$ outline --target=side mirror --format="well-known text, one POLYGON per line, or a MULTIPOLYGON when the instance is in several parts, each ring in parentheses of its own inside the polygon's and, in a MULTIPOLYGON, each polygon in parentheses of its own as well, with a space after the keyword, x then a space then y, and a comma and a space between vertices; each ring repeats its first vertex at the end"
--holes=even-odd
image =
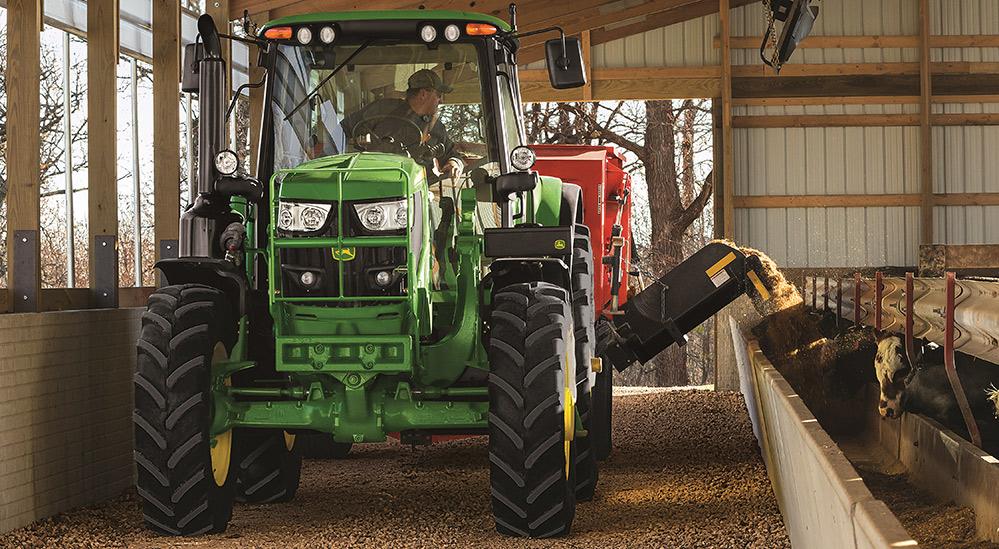
POLYGON ((582 46, 578 37, 566 37, 549 40, 545 42, 546 60, 551 86, 556 89, 566 89, 579 87, 586 84, 585 69, 583 63, 582 46))
POLYGON ((215 187, 215 191, 220 194, 228 196, 240 196, 244 197, 251 202, 257 202, 263 197, 263 186, 256 179, 248 177, 228 176, 223 176, 216 180, 215 187))
POLYGON ((199 84, 198 67, 199 61, 202 57, 202 48, 201 44, 192 43, 185 45, 182 63, 182 75, 181 88, 183 92, 190 93, 199 93, 199 84))

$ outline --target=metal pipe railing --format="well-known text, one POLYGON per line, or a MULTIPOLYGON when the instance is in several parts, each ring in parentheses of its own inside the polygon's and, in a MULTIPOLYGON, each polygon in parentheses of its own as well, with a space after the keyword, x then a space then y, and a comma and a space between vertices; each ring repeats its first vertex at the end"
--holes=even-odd
MULTIPOLYGON (((831 288, 821 277, 815 281, 816 303, 845 319, 877 328, 878 312, 880 308, 880 329, 905 335, 907 319, 907 303, 911 301, 911 333, 913 338, 920 338, 944 346, 947 340, 947 296, 946 279, 912 277, 911 291, 906 292, 907 282, 905 277, 882 277, 880 292, 876 281, 857 276, 840 279, 837 288, 831 288)), ((954 280, 953 335, 954 350, 994 363, 999 363, 999 282, 976 280, 954 280)), ((812 287, 812 277, 808 277, 805 284, 806 292, 812 287)))

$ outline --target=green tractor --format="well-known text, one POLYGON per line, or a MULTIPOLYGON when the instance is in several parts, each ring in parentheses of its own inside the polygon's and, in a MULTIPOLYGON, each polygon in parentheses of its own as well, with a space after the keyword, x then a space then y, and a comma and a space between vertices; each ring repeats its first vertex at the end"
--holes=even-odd
MULTIPOLYGON (((519 40, 512 6, 509 23, 484 15, 452 11, 404 10, 312 14, 275 20, 243 38, 219 34, 211 16, 199 18, 199 41, 185 48, 183 90, 198 93, 200 115, 198 180, 180 223, 179 256, 157 262, 166 283, 150 297, 142 322, 134 384, 134 425, 137 486, 147 527, 167 535, 193 535, 226 530, 235 500, 259 503, 289 501, 298 490, 303 445, 318 445, 330 456, 344 457, 354 444, 385 441, 390 434, 415 445, 447 436, 488 435, 492 511, 499 533, 524 537, 556 537, 570 532, 577 502, 594 497, 598 461, 610 453, 611 373, 600 357, 619 370, 651 358, 743 293, 764 300, 768 294, 759 260, 723 243, 711 243, 631 299, 627 296, 629 179, 607 148, 579 146, 544 153, 545 177, 532 170, 537 155, 525 143, 516 58, 519 40), (228 115, 220 38, 258 44, 263 77, 263 109, 255 179, 239 172, 240 158, 223 146, 228 115)), ((551 85, 564 89, 585 84, 580 42, 563 35, 544 44, 551 85)))
MULTIPOLYGON (((518 40, 513 9, 510 23, 485 15, 452 11, 404 10, 312 14, 271 21, 244 40, 259 45, 264 102, 255 179, 240 173, 237 155, 222 147, 228 114, 220 36, 210 16, 199 19, 199 43, 185 49, 184 90, 198 93, 200 114, 198 178, 190 207, 182 214, 179 256, 156 264, 167 282, 149 298, 138 343, 134 423, 138 492, 147 526, 165 535, 191 535, 225 530, 235 501, 276 502, 292 499, 299 483, 302 438, 319 434, 342 456, 353 444, 384 441, 390 433, 415 444, 437 435, 488 434, 492 506, 497 530, 511 536, 546 537, 569 533, 577 501, 592 498, 598 469, 586 440, 590 394, 601 363, 595 356, 592 250, 578 187, 531 171, 534 155, 525 144, 516 59, 518 40)), ((558 89, 584 84, 580 41, 563 35, 545 44, 551 81, 558 89)))

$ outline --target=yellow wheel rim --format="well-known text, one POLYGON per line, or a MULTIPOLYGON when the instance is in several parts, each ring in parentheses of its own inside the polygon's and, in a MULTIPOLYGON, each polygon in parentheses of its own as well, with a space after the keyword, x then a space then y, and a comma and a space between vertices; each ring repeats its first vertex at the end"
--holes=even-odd
POLYGON ((291 434, 286 431, 284 433, 284 439, 287 451, 292 451, 294 447, 296 436, 295 434, 291 434))
MULTIPOLYGON (((210 455, 214 480, 217 486, 223 486, 227 479, 230 465, 232 449, 232 429, 223 433, 210 438, 210 455)), ((225 348, 221 343, 217 343, 212 356, 212 363, 227 359, 227 353, 225 348)), ((231 378, 227 377, 224 382, 226 386, 231 386, 231 378)))
POLYGON ((575 431, 575 404, 572 392, 572 385, 575 380, 575 365, 569 353, 574 353, 575 347, 575 343, 571 331, 566 340, 568 342, 564 364, 564 418, 564 465, 566 479, 569 479, 571 467, 571 441, 573 440, 575 431))

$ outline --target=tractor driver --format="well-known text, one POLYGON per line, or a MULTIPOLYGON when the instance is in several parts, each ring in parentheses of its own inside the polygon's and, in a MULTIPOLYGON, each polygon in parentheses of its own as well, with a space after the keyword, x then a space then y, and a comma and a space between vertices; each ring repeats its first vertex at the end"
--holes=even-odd
POLYGON ((405 99, 383 98, 345 117, 342 124, 346 134, 354 140, 355 145, 364 150, 387 150, 401 146, 432 175, 436 162, 443 178, 458 179, 462 174, 464 165, 454 143, 449 137, 439 119, 438 109, 444 94, 452 91, 435 72, 422 68, 409 77, 405 99), (358 141, 365 136, 373 141, 364 145, 358 141))

